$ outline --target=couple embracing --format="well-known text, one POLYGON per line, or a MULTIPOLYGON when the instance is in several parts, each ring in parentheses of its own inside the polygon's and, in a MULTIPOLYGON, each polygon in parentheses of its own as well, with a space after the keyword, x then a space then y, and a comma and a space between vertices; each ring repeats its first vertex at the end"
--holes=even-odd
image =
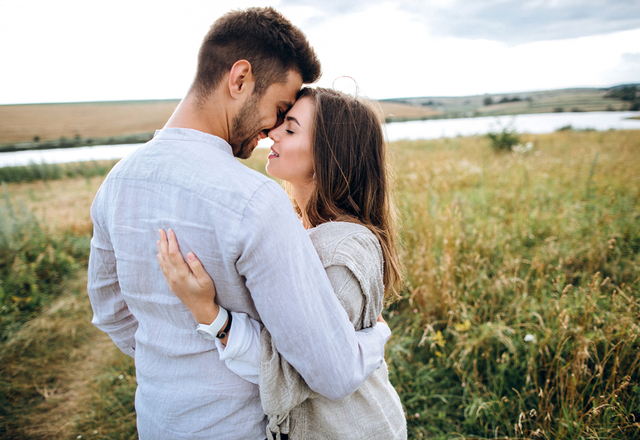
POLYGON ((196 76, 189 91, 163 129, 156 132, 154 139, 115 166, 96 195, 91 211, 94 228, 89 265, 88 290, 94 313, 93 323, 108 334, 122 351, 135 358, 137 427, 140 439, 406 439, 406 425, 399 397, 389 382, 383 347, 391 333, 381 316, 383 300, 397 294, 401 267, 396 246, 395 214, 390 195, 390 173, 380 119, 370 103, 332 90, 301 88, 319 79, 321 65, 303 33, 272 8, 255 8, 227 13, 213 24, 200 49, 196 76), (266 172, 286 182, 289 195, 274 181, 242 165, 236 158, 248 158, 259 141, 268 135, 274 141, 266 172))

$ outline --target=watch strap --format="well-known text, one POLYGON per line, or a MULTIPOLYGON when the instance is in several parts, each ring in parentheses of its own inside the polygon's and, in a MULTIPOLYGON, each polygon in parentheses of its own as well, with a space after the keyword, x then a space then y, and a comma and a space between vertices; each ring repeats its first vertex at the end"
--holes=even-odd
POLYGON ((227 321, 229 314, 225 308, 219 307, 219 312, 217 316, 213 322, 208 325, 202 324, 198 324, 197 329, 196 328, 198 334, 207 339, 213 340, 216 337, 227 321))
POLYGON ((228 317, 227 324, 224 329, 223 329, 217 334, 217 338, 222 339, 224 339, 228 334, 230 330, 232 322, 232 317, 233 317, 232 313, 228 313, 228 317))

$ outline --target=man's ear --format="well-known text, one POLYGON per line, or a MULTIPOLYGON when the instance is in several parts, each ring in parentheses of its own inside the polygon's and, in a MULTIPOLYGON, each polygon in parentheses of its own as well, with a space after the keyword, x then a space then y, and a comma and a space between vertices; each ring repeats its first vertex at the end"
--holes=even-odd
POLYGON ((240 98, 246 94, 250 95, 252 92, 255 84, 255 80, 252 73, 252 65, 246 60, 239 60, 235 62, 230 70, 229 81, 229 87, 230 93, 233 98, 240 98))

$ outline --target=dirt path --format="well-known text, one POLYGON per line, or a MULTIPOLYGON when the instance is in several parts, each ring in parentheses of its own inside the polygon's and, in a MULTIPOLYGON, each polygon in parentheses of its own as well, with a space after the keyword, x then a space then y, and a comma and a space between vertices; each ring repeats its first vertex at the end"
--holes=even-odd
POLYGON ((21 408, 12 414, 11 425, 18 428, 8 432, 10 438, 50 439, 76 438, 75 427, 80 420, 87 417, 92 410, 91 403, 97 377, 104 373, 104 366, 110 364, 113 358, 121 355, 108 336, 92 326, 90 305, 84 289, 79 289, 87 283, 85 277, 79 280, 74 280, 69 293, 59 299, 40 316, 24 326, 7 345, 11 346, 11 355, 4 359, 14 388, 23 390, 26 403, 20 402, 21 408))

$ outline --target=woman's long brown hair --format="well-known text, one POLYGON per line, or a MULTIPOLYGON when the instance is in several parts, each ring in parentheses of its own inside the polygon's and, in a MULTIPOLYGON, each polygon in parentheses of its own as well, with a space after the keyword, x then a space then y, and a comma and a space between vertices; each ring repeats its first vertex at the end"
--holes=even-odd
POLYGON ((311 228, 330 221, 347 221, 362 224, 372 231, 380 242, 384 259, 384 272, 385 300, 391 300, 399 298, 402 267, 398 253, 396 213, 392 199, 394 187, 394 175, 388 160, 387 148, 382 129, 383 120, 370 101, 333 90, 321 88, 304 88, 299 94, 298 99, 309 98, 316 104, 311 130, 312 153, 314 158, 315 186, 303 213, 293 201, 296 211, 311 228))

